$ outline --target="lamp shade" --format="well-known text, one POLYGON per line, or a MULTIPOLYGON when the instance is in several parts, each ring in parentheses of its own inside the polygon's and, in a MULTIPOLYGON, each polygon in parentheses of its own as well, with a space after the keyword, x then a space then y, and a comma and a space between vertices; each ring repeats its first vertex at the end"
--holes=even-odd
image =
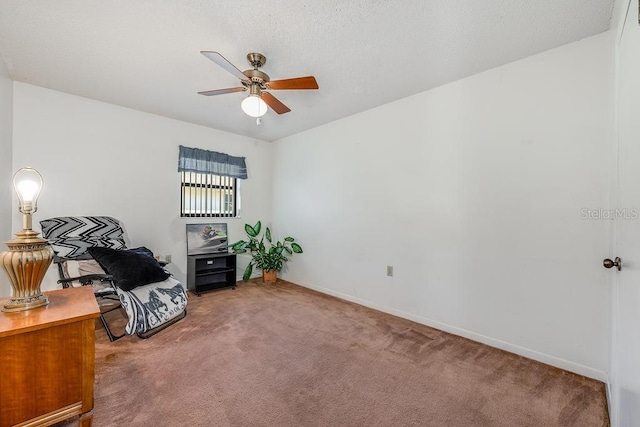
POLYGON ((43 184, 42 176, 34 169, 29 167, 25 167, 18 170, 13 177, 13 185, 19 200, 19 210, 23 213, 33 213, 37 211, 37 200, 40 194, 43 184))
POLYGON ((267 105, 262 99, 259 95, 255 95, 251 94, 246 98, 242 101, 241 106, 242 110, 248 115, 252 117, 262 117, 267 111, 267 105))

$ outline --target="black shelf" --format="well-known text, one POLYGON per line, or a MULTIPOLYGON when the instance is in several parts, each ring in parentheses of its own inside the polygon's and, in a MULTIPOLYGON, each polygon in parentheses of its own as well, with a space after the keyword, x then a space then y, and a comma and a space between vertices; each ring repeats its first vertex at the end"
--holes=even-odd
POLYGON ((217 269, 209 271, 201 272, 197 272, 198 277, 199 276, 203 276, 215 274, 226 273, 232 271, 236 272, 235 271, 235 269, 227 268, 219 268, 221 269, 217 269))
POLYGON ((189 255, 187 269, 187 288, 199 296, 204 292, 228 288, 236 289, 236 255, 228 253, 216 253, 212 254, 189 255))

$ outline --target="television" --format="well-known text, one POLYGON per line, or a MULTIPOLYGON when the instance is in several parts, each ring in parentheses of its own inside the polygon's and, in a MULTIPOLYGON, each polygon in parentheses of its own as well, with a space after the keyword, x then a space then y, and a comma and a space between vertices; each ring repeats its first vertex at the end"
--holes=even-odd
POLYGON ((186 224, 187 244, 187 255, 192 255, 218 253, 228 253, 228 244, 227 223, 203 223, 201 224, 186 224))

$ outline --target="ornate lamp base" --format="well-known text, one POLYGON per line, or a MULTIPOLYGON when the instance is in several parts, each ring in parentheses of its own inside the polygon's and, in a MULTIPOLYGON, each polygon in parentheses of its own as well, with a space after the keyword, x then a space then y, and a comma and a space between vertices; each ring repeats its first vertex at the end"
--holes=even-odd
POLYGON ((47 305, 50 300, 40 291, 40 286, 45 274, 53 259, 53 252, 47 240, 37 237, 39 234, 29 229, 16 233, 17 238, 7 242, 8 251, 0 252, 0 259, 3 267, 10 279, 13 292, 12 296, 1 311, 13 312, 27 310, 47 305))
POLYGON ((2 311, 7 312, 14 312, 27 310, 39 307, 48 305, 49 301, 48 297, 42 294, 32 298, 12 298, 6 303, 2 309, 2 311))

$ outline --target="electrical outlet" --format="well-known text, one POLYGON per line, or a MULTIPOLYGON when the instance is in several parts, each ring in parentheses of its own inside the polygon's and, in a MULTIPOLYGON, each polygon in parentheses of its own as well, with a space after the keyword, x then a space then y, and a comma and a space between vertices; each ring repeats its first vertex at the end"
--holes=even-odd
POLYGON ((387 269, 387 276, 392 277, 393 277, 393 266, 389 266, 388 264, 387 269))
POLYGON ((172 256, 170 254, 165 256, 165 260, 167 263, 171 263, 172 256))

